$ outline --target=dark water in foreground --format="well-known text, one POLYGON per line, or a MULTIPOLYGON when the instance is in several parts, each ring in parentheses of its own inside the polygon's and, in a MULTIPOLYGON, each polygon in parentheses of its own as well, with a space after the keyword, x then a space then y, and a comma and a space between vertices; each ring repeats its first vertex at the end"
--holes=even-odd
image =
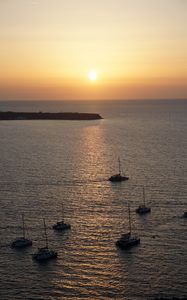
POLYGON ((151 299, 157 296, 176 296, 181 297, 187 295, 187 241, 186 236, 187 220, 180 217, 187 208, 187 101, 131 101, 110 102, 69 102, 9 103, 0 103, 0 110, 14 110, 99 112, 105 119, 97 121, 0 121, 0 300, 23 299, 130 299, 151 299), (115 242, 122 232, 128 230, 127 201, 131 203, 133 230, 141 237, 141 245, 126 251, 120 251, 115 247, 115 242), (58 251, 59 259, 43 264, 38 264, 32 260, 31 255, 38 247, 44 245, 43 216, 46 220, 50 247, 58 251), (33 239, 33 247, 19 251, 10 248, 10 242, 17 236, 21 235, 21 215, 24 211, 29 236, 33 239), (130 178, 128 182, 112 184, 106 179, 117 170, 117 157, 121 157, 122 168, 130 178), (50 227, 61 218, 61 207, 63 203, 66 221, 71 223, 72 229, 64 233, 55 233, 50 227), (147 205, 152 208, 151 214, 141 217, 135 214, 135 209, 142 201, 142 186, 145 187, 147 205))

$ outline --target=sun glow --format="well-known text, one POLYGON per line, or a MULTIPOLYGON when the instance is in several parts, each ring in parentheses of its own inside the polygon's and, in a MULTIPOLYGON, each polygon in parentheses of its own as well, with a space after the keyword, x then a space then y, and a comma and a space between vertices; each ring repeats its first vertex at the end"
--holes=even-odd
POLYGON ((97 74, 95 70, 91 70, 90 72, 89 70, 88 77, 89 79, 93 81, 95 81, 97 78, 97 74))

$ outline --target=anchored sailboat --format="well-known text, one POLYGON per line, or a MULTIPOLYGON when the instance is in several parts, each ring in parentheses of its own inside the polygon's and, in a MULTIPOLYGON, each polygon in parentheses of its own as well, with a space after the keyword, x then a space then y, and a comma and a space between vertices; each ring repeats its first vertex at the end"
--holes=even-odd
POLYGON ((137 237, 132 235, 131 230, 132 232, 131 223, 131 219, 130 206, 128 202, 128 209, 129 225, 129 232, 126 233, 121 235, 120 239, 116 241, 116 246, 117 246, 122 249, 125 249, 130 248, 136 245, 140 244, 140 238, 137 237))
POLYGON ((129 179, 129 177, 122 175, 121 171, 121 167, 120 158, 118 158, 118 161, 119 173, 116 174, 111 176, 110 178, 109 176, 109 181, 114 182, 119 182, 124 181, 129 179))
POLYGON ((11 244, 11 247, 14 248, 22 248, 27 247, 32 245, 32 240, 29 239, 25 237, 25 227, 24 218, 24 214, 22 214, 22 224, 23 236, 14 240, 11 244))
POLYGON ((143 186, 143 204, 139 206, 136 210, 137 213, 140 214, 145 214, 151 212, 151 208, 147 207, 146 208, 145 201, 145 190, 143 186))
POLYGON ((54 251, 49 249, 48 246, 48 241, 46 229, 45 219, 43 219, 44 225, 45 241, 46 239, 46 246, 42 248, 38 248, 38 251, 37 252, 33 254, 33 259, 37 260, 38 261, 45 261, 53 258, 57 258, 58 254, 58 253, 54 251))
POLYGON ((67 223, 64 222, 64 214, 63 205, 62 207, 62 220, 57 222, 57 223, 53 225, 53 229, 57 231, 62 231, 68 229, 72 228, 71 227, 71 225, 67 223))

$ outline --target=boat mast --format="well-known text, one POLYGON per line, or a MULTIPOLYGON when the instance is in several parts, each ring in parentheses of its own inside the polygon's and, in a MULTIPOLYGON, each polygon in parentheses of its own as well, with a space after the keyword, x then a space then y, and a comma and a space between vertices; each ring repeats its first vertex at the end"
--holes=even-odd
POLYGON ((121 169, 120 158, 118 157, 119 170, 119 174, 121 175, 121 169))
POLYGON ((62 206, 62 220, 64 220, 64 216, 63 203, 62 206))
POLYGON ((46 248, 48 248, 48 242, 46 228, 45 219, 43 219, 44 223, 44 230, 46 242, 46 248))
POLYGON ((25 237, 25 232, 24 219, 24 214, 22 214, 22 220, 23 234, 24 239, 25 237))
POLYGON ((143 201, 145 207, 145 190, 143 186, 143 201))
POLYGON ((128 202, 128 207, 129 221, 129 229, 131 235, 131 222, 130 209, 130 204, 128 202))

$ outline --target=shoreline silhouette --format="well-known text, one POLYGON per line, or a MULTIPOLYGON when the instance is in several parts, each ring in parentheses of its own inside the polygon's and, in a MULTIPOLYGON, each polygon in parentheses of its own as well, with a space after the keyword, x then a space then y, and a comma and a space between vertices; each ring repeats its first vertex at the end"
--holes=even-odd
POLYGON ((55 113, 49 112, 18 112, 8 111, 4 112, 0 111, 0 120, 95 120, 104 119, 97 113, 87 113, 69 112, 59 112, 55 113))

